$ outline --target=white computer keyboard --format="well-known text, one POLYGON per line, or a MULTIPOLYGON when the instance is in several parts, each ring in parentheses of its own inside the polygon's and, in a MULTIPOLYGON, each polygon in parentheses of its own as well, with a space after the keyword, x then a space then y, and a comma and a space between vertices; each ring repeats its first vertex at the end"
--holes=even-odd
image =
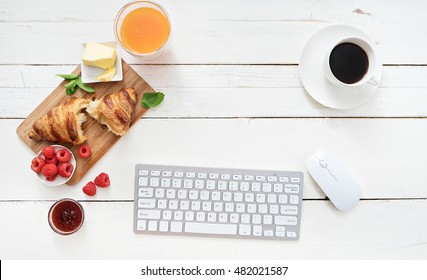
POLYGON ((303 172, 247 170, 171 166, 137 164, 135 171, 135 192, 134 231, 138 233, 175 234, 242 237, 287 240, 295 240, 299 238, 303 182, 303 172))

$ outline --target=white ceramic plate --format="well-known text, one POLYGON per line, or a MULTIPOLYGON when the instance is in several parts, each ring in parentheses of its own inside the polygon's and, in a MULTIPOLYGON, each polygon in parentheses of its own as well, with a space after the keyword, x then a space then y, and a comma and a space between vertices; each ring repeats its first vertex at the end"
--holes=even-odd
MULTIPOLYGON (((39 178, 45 185, 50 186, 58 186, 67 183, 72 177, 75 171, 76 167, 76 161, 74 156, 72 152, 67 148, 63 146, 59 145, 49 145, 54 147, 55 151, 55 153, 61 149, 65 149, 69 151, 71 155, 71 157, 69 161, 68 162, 74 166, 71 176, 68 178, 60 177, 62 176, 58 175, 54 181, 47 181, 45 177, 41 172, 37 173, 37 174, 39 178)), ((38 155, 38 157, 40 157, 44 159, 44 155, 43 157, 42 152, 41 150, 38 155)))
MULTIPOLYGON (((81 71, 82 81, 85 83, 98 83, 102 81, 97 80, 96 77, 102 74, 105 70, 97 67, 91 66, 89 66, 85 65, 82 61, 81 66, 81 71)), ((101 44, 106 46, 115 48, 117 56, 115 66, 116 70, 116 74, 115 75, 111 81, 119 81, 123 80, 122 62, 119 48, 117 42, 113 41, 111 42, 98 42, 98 44, 101 44)), ((82 54, 86 45, 87 44, 83 44, 82 47, 82 54)))
MULTIPOLYGON (((312 36, 306 44, 302 52, 299 67, 299 72, 303 85, 308 93, 318 102, 327 107, 338 109, 347 109, 356 107, 366 102, 373 94, 376 90, 378 86, 344 87, 339 86, 332 83, 325 77, 323 65, 324 61, 324 56, 331 46, 330 43, 340 40, 341 38, 354 36, 362 38, 369 42, 375 49, 375 43, 363 32, 351 26, 339 25, 335 25, 323 29, 312 36)), ((371 66, 375 68, 373 74, 381 80, 382 68, 381 60, 377 58, 377 65, 371 66)), ((376 55, 378 58, 378 51, 374 49, 376 55)))

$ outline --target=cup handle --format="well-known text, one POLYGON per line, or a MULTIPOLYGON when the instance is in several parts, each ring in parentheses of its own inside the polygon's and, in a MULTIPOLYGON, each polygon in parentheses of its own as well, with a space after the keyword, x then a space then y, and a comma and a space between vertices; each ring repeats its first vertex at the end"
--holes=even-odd
POLYGON ((379 82, 377 78, 375 77, 373 77, 367 81, 368 84, 372 86, 378 86, 379 82))

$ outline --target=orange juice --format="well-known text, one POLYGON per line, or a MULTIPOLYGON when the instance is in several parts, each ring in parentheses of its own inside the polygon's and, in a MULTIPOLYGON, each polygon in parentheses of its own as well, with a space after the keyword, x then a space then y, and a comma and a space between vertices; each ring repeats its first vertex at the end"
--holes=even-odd
POLYGON ((166 16, 156 9, 147 7, 135 9, 125 16, 122 23, 120 32, 121 42, 126 48, 136 53, 145 54, 153 52, 159 49, 167 42, 170 32, 170 25, 166 16))

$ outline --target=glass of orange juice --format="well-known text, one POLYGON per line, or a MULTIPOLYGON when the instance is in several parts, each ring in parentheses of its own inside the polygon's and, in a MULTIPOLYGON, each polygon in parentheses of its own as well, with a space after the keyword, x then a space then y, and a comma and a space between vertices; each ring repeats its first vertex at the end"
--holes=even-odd
POLYGON ((150 1, 135 1, 127 4, 119 11, 116 17, 114 25, 114 30, 116 38, 121 47, 131 54, 138 57, 149 59, 153 59, 161 55, 165 50, 168 44, 171 33, 171 26, 169 17, 165 9, 158 4, 150 1))

